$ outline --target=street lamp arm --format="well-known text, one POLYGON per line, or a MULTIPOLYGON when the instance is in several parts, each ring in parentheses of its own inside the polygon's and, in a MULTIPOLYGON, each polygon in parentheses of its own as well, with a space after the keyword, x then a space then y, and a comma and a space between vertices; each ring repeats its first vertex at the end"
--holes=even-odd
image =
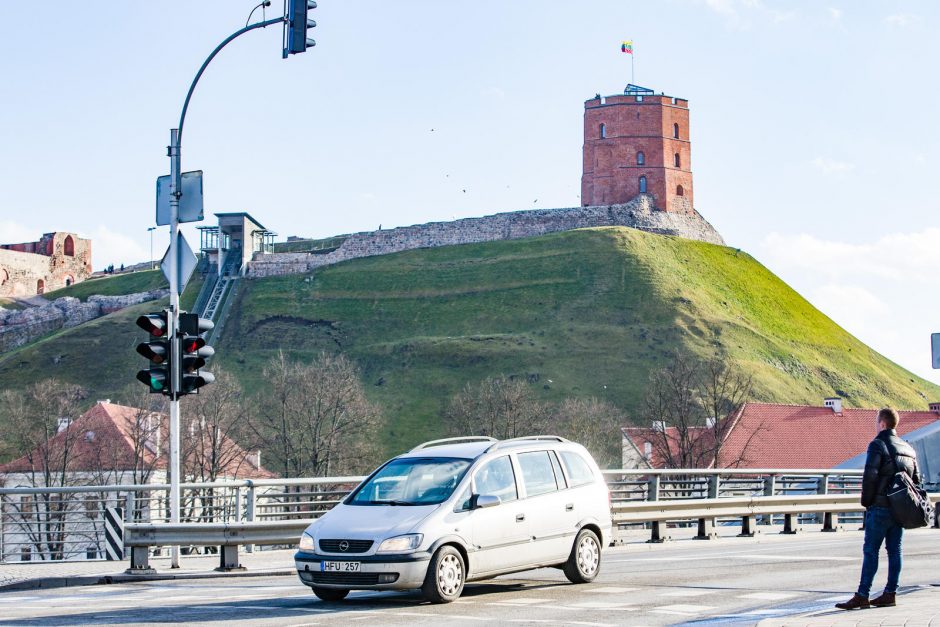
POLYGON ((229 43, 236 38, 245 33, 255 29, 283 23, 285 19, 284 16, 253 24, 245 27, 237 31, 228 37, 217 46, 204 62, 197 73, 190 87, 184 102, 178 128, 178 140, 181 145, 184 123, 191 97, 198 82, 208 65, 219 52, 229 43))

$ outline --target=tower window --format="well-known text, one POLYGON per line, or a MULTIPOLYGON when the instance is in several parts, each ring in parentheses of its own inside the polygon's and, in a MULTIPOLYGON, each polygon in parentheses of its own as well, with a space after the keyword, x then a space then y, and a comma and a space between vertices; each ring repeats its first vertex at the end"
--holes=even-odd
POLYGON ((636 161, 637 165, 645 165, 645 155, 643 151, 638 151, 636 157, 636 161))
POLYGON ((674 123, 674 138, 679 138, 679 125, 678 123, 674 123))
POLYGON ((600 138, 605 138, 607 137, 606 132, 606 125, 605 123, 601 123, 599 127, 599 134, 600 138))
POLYGON ((681 166, 681 162, 679 153, 675 153, 674 156, 674 164, 676 168, 682 167, 681 166))
POLYGON ((64 254, 67 256, 74 256, 74 243, 73 239, 70 235, 65 238, 64 243, 64 254))
POLYGON ((647 193, 647 180, 645 176, 640 176, 639 179, 639 193, 647 193))
POLYGON ((684 196, 684 190, 682 186, 678 185, 676 189, 676 195, 679 196, 684 196))

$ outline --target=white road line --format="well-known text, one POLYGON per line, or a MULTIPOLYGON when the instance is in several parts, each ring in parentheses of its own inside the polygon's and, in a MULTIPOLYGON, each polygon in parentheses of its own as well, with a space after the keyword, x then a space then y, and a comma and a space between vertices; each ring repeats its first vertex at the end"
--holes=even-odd
POLYGON ((534 604, 547 603, 552 601, 551 599, 541 598, 519 598, 515 599, 507 599, 503 601, 499 602, 500 603, 516 605, 521 605, 534 604))
POLYGON ((614 587, 606 587, 592 588, 583 591, 587 593, 592 593, 613 594, 631 592, 638 590, 640 588, 632 587, 614 587))
POLYGON ((770 554, 747 554, 736 556, 742 559, 761 560, 800 561, 859 561, 857 557, 846 557, 824 556, 812 554, 798 555, 770 554))
POLYGON ((396 612, 391 612, 390 615, 407 616, 413 616, 425 618, 442 618, 446 620, 458 619, 461 620, 476 621, 491 622, 493 619, 489 617, 482 617, 463 615, 449 615, 433 613, 403 612, 398 611, 396 612))
POLYGON ((711 606, 688 604, 673 604, 675 605, 663 606, 654 609, 658 610, 671 611, 697 613, 714 609, 716 606, 711 606))
POLYGON ((663 592, 659 595, 666 597, 695 597, 707 595, 716 593, 712 590, 688 589, 690 590, 675 590, 663 592))
POLYGON ((760 592, 754 593, 741 595, 737 598, 744 599, 766 600, 771 601, 788 599, 797 595, 790 593, 760 592))
POLYGON ((578 609, 610 610, 627 611, 634 611, 638 608, 625 603, 595 602, 589 601, 587 602, 577 603, 568 605, 569 608, 578 609))

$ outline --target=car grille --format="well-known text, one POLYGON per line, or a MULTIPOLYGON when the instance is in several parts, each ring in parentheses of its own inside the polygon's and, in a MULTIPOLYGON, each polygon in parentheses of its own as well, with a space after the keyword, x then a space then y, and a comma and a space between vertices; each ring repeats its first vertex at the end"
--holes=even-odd
POLYGON ((334 553, 345 553, 350 554, 367 552, 373 544, 373 540, 352 540, 330 539, 321 539, 319 542, 320 550, 325 552, 334 553), (348 543, 348 547, 344 552, 339 545, 343 542, 348 543))
MULTIPOLYGON (((324 572, 310 571, 301 573, 303 579, 312 583, 317 584, 350 585, 377 585, 379 582, 379 577, 380 573, 374 572, 347 573, 345 572, 324 572)), ((395 576, 392 581, 398 577, 398 573, 391 573, 395 576)), ((388 576, 390 573, 381 573, 388 576)))

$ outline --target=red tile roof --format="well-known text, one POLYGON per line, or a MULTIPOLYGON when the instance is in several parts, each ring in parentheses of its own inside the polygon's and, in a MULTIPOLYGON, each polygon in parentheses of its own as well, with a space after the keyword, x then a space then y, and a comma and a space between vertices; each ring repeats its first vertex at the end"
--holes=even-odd
MULTIPOLYGON (((165 414, 146 412, 136 408, 101 401, 48 441, 49 458, 60 460, 67 450, 69 457, 67 467, 70 472, 92 472, 104 470, 126 472, 135 468, 135 439, 144 440, 148 432, 152 436, 141 451, 141 466, 158 470, 166 470, 167 464, 168 420, 165 414), (152 427, 141 426, 149 417, 152 427)), ((254 464, 255 458, 223 434, 226 449, 234 451, 225 473, 228 478, 274 478, 275 474, 254 464)), ((0 466, 0 473, 32 472, 33 467, 27 455, 0 466)), ((34 461, 44 456, 38 450, 33 452, 34 461)))
MULTIPOLYGON (((760 468, 832 468, 864 452, 876 432, 875 420, 879 409, 844 408, 839 414, 828 407, 758 403, 747 403, 726 419, 732 421, 722 446, 718 467, 760 468)), ((940 420, 940 414, 928 411, 901 410, 897 431, 901 436, 940 420)), ((645 434, 650 433, 648 428, 626 428, 622 430, 642 455, 644 451, 645 434)), ((662 459, 654 453, 652 467, 662 467, 662 459)))

